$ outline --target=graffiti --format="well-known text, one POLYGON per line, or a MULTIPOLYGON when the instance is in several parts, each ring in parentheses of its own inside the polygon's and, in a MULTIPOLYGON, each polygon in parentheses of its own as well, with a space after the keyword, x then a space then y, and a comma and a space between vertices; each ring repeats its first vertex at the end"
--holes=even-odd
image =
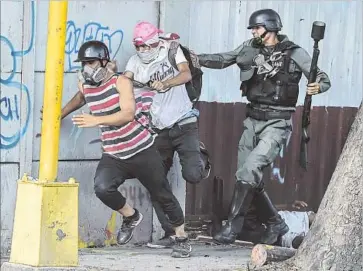
POLYGON ((18 120, 20 119, 19 112, 18 101, 18 97, 15 93, 12 97, 4 97, 0 99, 0 115, 3 120, 8 121, 18 120))
POLYGON ((121 186, 120 189, 121 194, 128 200, 129 200, 135 204, 137 204, 137 199, 138 201, 138 205, 141 206, 146 203, 144 202, 150 200, 149 196, 150 197, 148 193, 144 191, 144 189, 140 186, 128 185, 130 186, 121 186))
MULTIPOLYGON (((280 184, 284 184, 285 180, 285 170, 283 170, 284 172, 282 175, 281 168, 275 163, 271 163, 272 173, 273 176, 277 179, 280 184)), ((286 144, 283 145, 281 149, 279 154, 279 158, 282 159, 284 158, 285 150, 288 146, 291 138, 292 133, 290 133, 288 138, 287 139, 286 144)))
POLYGON ((92 22, 88 23, 81 28, 77 27, 74 21, 67 21, 66 40, 66 47, 65 51, 67 56, 68 64, 68 71, 76 70, 80 68, 80 66, 73 62, 77 57, 78 50, 83 43, 90 40, 98 40, 104 42, 108 46, 111 59, 114 59, 116 55, 120 49, 124 36, 123 31, 120 29, 112 32, 108 26, 104 26, 97 22, 92 22))
POLYGON ((12 42, 6 37, 0 34, 1 47, 2 51, 6 52, 9 51, 9 56, 11 59, 11 73, 2 73, 0 81, 2 92, 0 103, 0 118, 2 125, 6 124, 6 128, 2 127, 0 134, 0 149, 10 149, 16 146, 22 137, 26 132, 29 124, 31 111, 31 102, 28 87, 21 82, 15 79, 15 75, 17 70, 17 60, 20 59, 26 55, 32 50, 34 42, 35 12, 35 2, 31 1, 31 38, 28 46, 24 46, 25 50, 16 50, 12 42), (20 124, 20 97, 26 100, 27 108, 25 120, 22 126, 20 124), (5 78, 2 77, 5 74, 5 78))

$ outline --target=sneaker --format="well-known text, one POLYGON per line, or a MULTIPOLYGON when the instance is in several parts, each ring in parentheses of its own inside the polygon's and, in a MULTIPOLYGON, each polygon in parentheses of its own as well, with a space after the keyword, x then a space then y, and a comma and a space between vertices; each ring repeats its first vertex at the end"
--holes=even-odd
POLYGON ((136 209, 135 208, 135 213, 133 216, 129 217, 125 217, 124 216, 122 225, 118 233, 117 238, 117 242, 119 245, 123 245, 127 243, 132 239, 134 230, 136 226, 138 226, 141 222, 143 218, 143 215, 136 209))
POLYGON ((169 248, 174 247, 172 246, 176 244, 175 237, 176 236, 164 236, 164 237, 160 239, 153 242, 147 243, 147 247, 152 248, 169 248))
POLYGON ((190 254, 192 250, 190 242, 188 238, 186 237, 176 237, 175 240, 175 245, 173 246, 173 250, 171 256, 175 258, 185 258, 190 257, 190 254))
POLYGON ((203 178, 203 179, 207 179, 209 177, 211 170, 211 165, 209 157, 209 154, 203 142, 199 142, 200 146, 200 150, 203 155, 206 156, 205 174, 203 178))

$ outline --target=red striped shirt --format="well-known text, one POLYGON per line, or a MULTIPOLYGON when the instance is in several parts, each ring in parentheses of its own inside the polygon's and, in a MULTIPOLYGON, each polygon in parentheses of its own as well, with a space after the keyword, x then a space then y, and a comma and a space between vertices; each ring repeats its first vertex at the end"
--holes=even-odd
MULTIPOLYGON (((134 120, 121 126, 101 126, 101 137, 103 144, 103 148, 105 152, 118 157, 121 159, 126 159, 131 157, 137 153, 151 146, 154 142, 154 138, 150 132, 150 122, 148 116, 154 94, 153 92, 143 92, 145 93, 135 94, 136 107, 135 118, 134 120)), ((83 92, 87 103, 93 115, 98 116, 103 116, 113 114, 121 111, 119 101, 120 97, 116 85, 118 76, 114 75, 107 82, 100 86, 96 87, 88 85, 84 85, 83 92)))

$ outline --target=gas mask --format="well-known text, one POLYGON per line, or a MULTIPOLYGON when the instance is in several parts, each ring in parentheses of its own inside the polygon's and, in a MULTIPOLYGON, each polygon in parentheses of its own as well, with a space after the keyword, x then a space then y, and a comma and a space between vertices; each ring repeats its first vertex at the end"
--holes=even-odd
POLYGON ((102 66, 100 61, 98 62, 99 64, 94 68, 93 68, 88 65, 84 65, 82 68, 81 72, 82 76, 84 79, 85 83, 90 85, 99 86, 106 76, 108 71, 107 68, 102 66))
POLYGON ((158 46, 154 48, 150 48, 150 50, 144 51, 137 51, 137 54, 143 63, 148 64, 157 58, 160 50, 160 43, 158 46))

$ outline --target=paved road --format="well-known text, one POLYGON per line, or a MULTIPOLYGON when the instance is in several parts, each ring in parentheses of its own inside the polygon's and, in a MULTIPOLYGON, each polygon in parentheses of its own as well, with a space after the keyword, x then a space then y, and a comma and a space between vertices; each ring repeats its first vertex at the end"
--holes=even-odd
MULTIPOLYGON (((171 249, 152 249, 145 247, 137 247, 133 246, 125 247, 118 247, 83 249, 79 253, 80 266, 85 267, 89 270, 116 271, 131 271, 135 270, 140 271, 159 271, 164 270, 171 271, 175 270, 202 271, 229 271, 234 270, 245 271, 249 260, 251 249, 234 246, 223 246, 200 244, 194 244, 193 247, 192 257, 184 259, 176 259, 170 257, 171 249)), ((4 260, 7 261, 6 257, 4 260)))

